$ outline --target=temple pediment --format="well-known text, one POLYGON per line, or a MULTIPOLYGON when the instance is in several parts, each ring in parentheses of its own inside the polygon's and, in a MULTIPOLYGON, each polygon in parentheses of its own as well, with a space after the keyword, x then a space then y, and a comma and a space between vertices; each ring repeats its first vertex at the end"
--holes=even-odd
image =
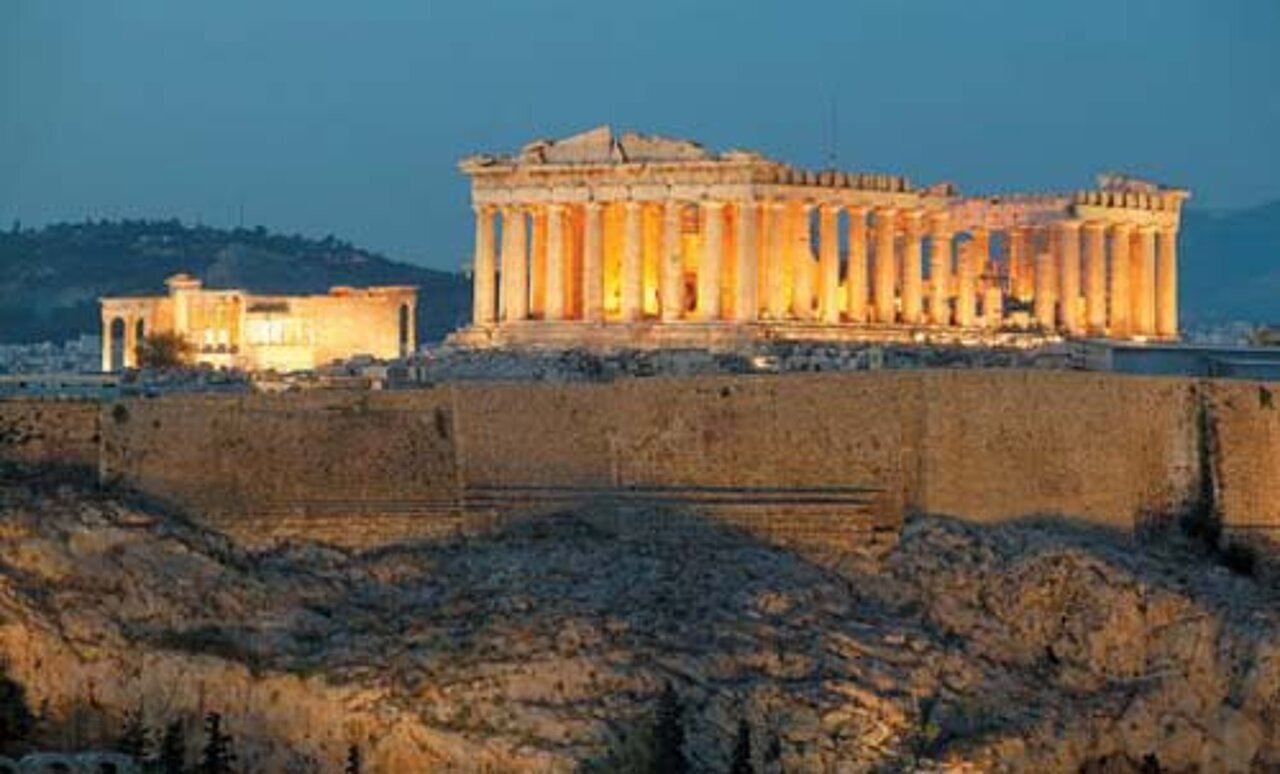
POLYGON ((648 162, 668 162, 712 160, 716 156, 697 143, 690 141, 629 132, 616 136, 608 125, 603 125, 560 140, 540 140, 527 144, 521 149, 517 161, 522 164, 596 164, 648 162))

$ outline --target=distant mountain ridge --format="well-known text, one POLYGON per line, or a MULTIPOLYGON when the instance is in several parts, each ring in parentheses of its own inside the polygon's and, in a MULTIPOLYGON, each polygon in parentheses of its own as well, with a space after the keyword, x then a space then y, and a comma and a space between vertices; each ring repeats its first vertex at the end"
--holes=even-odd
POLYGON ((213 288, 239 288, 262 293, 298 294, 323 293, 333 286, 412 285, 419 287, 418 340, 436 341, 469 317, 470 281, 458 274, 400 263, 331 236, 320 240, 270 233, 265 228, 225 229, 168 221, 129 221, 52 225, 45 228, 0 232, 0 342, 57 341, 100 329, 98 298, 105 295, 151 295, 165 293, 164 278, 179 271, 193 274, 213 288))
POLYGON ((1182 223, 1180 249, 1180 285, 1183 319, 1190 321, 1246 320, 1259 322, 1280 323, 1280 200, 1253 207, 1228 211, 1184 210, 1182 223))

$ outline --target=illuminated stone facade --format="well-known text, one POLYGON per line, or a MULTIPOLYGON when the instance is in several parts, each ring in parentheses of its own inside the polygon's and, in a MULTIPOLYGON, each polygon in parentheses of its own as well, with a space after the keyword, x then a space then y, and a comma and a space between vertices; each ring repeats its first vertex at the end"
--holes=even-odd
POLYGON ((1005 335, 1175 339, 1178 331, 1176 245, 1181 206, 1189 192, 1117 175, 1101 175, 1096 189, 1062 194, 962 196, 948 183, 918 189, 902 176, 797 169, 750 152, 713 153, 692 142, 612 132, 604 126, 563 140, 533 142, 513 156, 476 156, 459 165, 471 179, 475 224, 473 324, 452 338, 464 345, 675 346, 730 345, 764 339, 859 340, 960 340, 1005 335))
POLYGON ((166 280, 169 296, 101 298, 103 334, 102 370, 107 371, 138 366, 137 346, 144 336, 155 332, 179 334, 191 345, 196 363, 254 371, 289 371, 304 370, 359 354, 388 359, 404 356, 415 348, 416 288, 399 286, 364 288, 335 287, 324 295, 287 296, 250 294, 242 290, 205 290, 198 279, 180 273, 166 280))

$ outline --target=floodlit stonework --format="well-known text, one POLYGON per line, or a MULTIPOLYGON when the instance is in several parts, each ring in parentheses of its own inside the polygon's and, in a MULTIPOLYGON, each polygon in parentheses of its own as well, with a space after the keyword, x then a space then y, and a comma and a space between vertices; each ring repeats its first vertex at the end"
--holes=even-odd
POLYGON ((982 340, 994 332, 1024 331, 1030 337, 1054 336, 1173 340, 1178 336, 1176 247, 1181 205, 1190 193, 1121 175, 1101 174, 1096 189, 1060 194, 962 196, 950 183, 917 188, 902 176, 798 169, 749 151, 711 152, 692 142, 624 133, 600 127, 566 139, 530 143, 514 156, 474 156, 459 165, 471 179, 475 224, 473 324, 452 338, 465 346, 725 346, 765 339, 840 340, 982 340))
POLYGON ((303 296, 255 295, 239 289, 219 290, 203 289, 201 281, 183 273, 167 278, 168 296, 101 298, 103 335, 102 370, 106 372, 138 366, 138 344, 151 333, 176 333, 190 343, 196 363, 254 371, 301 371, 359 354, 388 359, 403 356, 415 349, 415 311, 417 292, 413 287, 395 286, 362 288, 333 287, 328 294, 303 296))

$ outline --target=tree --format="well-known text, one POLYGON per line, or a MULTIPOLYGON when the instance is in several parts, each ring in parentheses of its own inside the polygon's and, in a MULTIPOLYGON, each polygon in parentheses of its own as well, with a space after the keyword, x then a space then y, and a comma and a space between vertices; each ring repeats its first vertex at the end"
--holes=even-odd
POLYGON ((160 368, 175 368, 189 364, 194 350, 186 339, 174 333, 159 332, 146 335, 138 345, 137 350, 138 361, 141 367, 160 368))
POLYGON ((344 774, 361 774, 362 770, 362 758, 359 746, 353 743, 348 747, 347 761, 344 770, 344 774))
POLYGON ((689 765, 684 753, 684 731, 682 723, 683 706, 671 683, 667 682, 659 699, 654 730, 654 771, 666 774, 683 774, 688 771, 689 765))
POLYGON ((167 724, 161 739, 158 759, 159 769, 162 774, 183 774, 186 770, 186 743, 183 723, 180 719, 167 724))
POLYGON ((233 771, 231 765, 236 759, 231 747, 232 738, 222 729, 222 719, 220 713, 210 711, 205 718, 205 742, 198 771, 202 774, 229 774, 233 771))
POLYGON ((10 678, 0 663, 0 753, 11 751, 8 745, 25 742, 35 727, 36 719, 28 706, 23 686, 10 678))
POLYGON ((730 774, 752 774, 750 727, 745 717, 740 719, 737 736, 730 767, 730 774))
POLYGON ((114 746, 116 751, 132 757, 136 761, 144 761, 151 752, 151 742, 150 731, 145 725, 141 708, 125 712, 121 732, 114 746))

